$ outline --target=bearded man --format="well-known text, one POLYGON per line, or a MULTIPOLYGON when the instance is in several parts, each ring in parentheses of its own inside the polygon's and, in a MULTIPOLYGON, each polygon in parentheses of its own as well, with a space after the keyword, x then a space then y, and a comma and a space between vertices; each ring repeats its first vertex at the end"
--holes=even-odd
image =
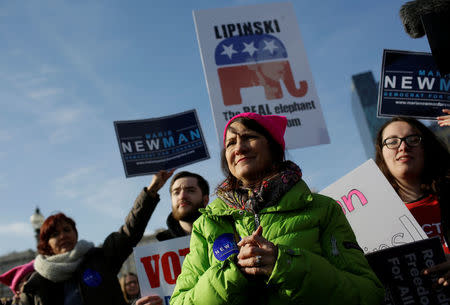
POLYGON ((190 235, 192 231, 192 226, 194 222, 200 215, 199 209, 207 206, 209 199, 209 184, 203 177, 197 174, 185 171, 183 171, 178 173, 171 179, 170 190, 172 205, 172 211, 169 215, 166 222, 168 227, 168 229, 157 234, 156 238, 161 241, 183 236, 190 235))

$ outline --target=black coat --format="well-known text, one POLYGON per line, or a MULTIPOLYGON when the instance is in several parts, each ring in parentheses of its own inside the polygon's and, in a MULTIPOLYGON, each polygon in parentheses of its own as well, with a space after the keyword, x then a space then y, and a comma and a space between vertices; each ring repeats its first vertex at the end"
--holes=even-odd
MULTIPOLYGON (((131 253, 133 249, 141 239, 151 215, 155 207, 159 200, 159 195, 155 193, 147 194, 144 189, 137 198, 131 210, 125 220, 125 224, 116 232, 111 233, 105 240, 102 246, 90 249, 84 256, 83 261, 74 273, 72 278, 78 285, 84 305, 126 305, 118 282, 117 275, 123 263, 131 253)), ((25 285, 21 294, 21 300, 20 304, 27 305, 59 305, 64 304, 64 282, 55 283, 45 278, 35 271, 25 285)))
POLYGON ((448 245, 450 246, 450 182, 446 182, 448 183, 443 183, 440 187, 438 196, 439 204, 441 212, 441 224, 443 232, 444 237, 448 245))
POLYGON ((158 233, 156 237, 158 241, 163 241, 171 239, 188 235, 182 228, 177 220, 174 219, 172 213, 170 213, 167 219, 166 223, 168 227, 168 229, 158 233))

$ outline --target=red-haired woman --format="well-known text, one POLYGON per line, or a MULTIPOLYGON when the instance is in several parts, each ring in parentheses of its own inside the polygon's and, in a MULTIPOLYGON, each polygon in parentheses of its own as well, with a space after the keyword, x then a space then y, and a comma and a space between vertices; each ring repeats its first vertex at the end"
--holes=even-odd
POLYGON ((140 193, 135 202, 124 223, 117 232, 113 232, 106 238, 101 247, 95 247, 93 243, 83 240, 79 240, 75 222, 61 212, 47 218, 41 228, 38 250, 39 254, 36 258, 34 264, 35 271, 24 286, 20 297, 22 305, 96 304, 126 305, 117 277, 120 268, 133 249, 142 237, 148 221, 159 199, 158 191, 170 176, 171 172, 162 171, 153 177, 151 184, 140 193))

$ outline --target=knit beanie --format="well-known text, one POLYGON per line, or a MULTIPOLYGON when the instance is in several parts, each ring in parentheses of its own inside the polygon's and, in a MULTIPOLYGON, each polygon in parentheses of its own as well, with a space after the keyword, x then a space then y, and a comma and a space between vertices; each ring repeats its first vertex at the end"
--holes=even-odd
POLYGON ((30 262, 23 265, 17 266, 6 272, 1 275, 0 276, 0 282, 4 284, 10 288, 13 292, 15 295, 18 288, 19 284, 23 277, 24 277, 28 274, 34 271, 34 265, 33 267, 34 260, 30 261, 30 262))
POLYGON ((224 130, 223 137, 223 144, 225 148, 225 142, 227 129, 229 126, 236 118, 243 117, 254 120, 259 124, 266 129, 276 142, 281 145, 283 150, 285 149, 284 133, 286 129, 287 123, 287 119, 285 116, 271 115, 262 115, 255 113, 245 112, 247 113, 242 113, 235 116, 230 119, 227 123, 224 130))

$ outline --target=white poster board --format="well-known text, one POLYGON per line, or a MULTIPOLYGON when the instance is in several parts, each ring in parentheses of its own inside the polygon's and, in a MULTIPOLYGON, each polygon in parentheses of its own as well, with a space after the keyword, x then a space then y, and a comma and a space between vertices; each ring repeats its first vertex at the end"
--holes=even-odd
POLYGON ((409 211, 372 159, 371 159, 323 190, 319 193, 335 199, 341 206, 355 234, 359 244, 365 253, 371 252, 428 238, 426 234, 409 211))
POLYGON ((165 241, 152 243, 134 248, 134 255, 136 268, 139 281, 141 296, 146 296, 152 294, 157 294, 164 300, 164 304, 168 305, 171 296, 176 283, 176 279, 181 272, 181 267, 185 257, 189 252, 189 248, 190 236, 186 236, 165 241))
POLYGON ((271 114, 287 116, 288 126, 285 137, 287 149, 330 143, 330 141, 312 75, 310 70, 292 3, 275 3, 251 6, 194 11, 194 18, 209 95, 219 142, 221 146, 224 127, 229 119, 238 113, 255 112, 263 115, 271 114))

